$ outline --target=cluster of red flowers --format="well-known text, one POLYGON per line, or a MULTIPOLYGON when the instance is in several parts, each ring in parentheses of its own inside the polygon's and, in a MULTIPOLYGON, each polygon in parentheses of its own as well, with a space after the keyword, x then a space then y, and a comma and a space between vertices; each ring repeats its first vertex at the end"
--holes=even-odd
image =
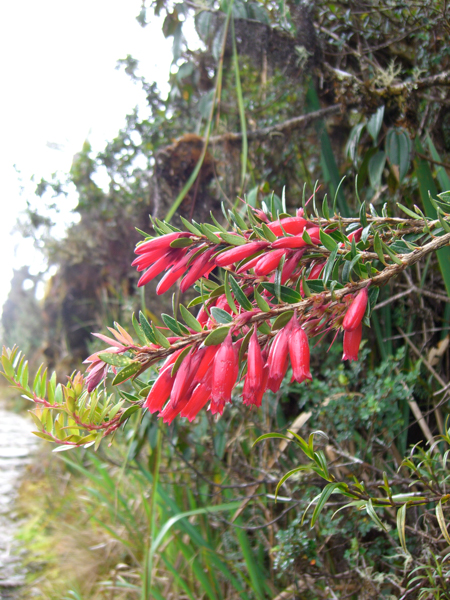
MULTIPOLYGON (((239 350, 244 338, 233 342, 231 331, 220 345, 195 348, 191 348, 175 373, 174 366, 183 349, 172 354, 161 368, 159 374, 144 404, 152 413, 159 412, 159 416, 167 423, 171 423, 177 415, 193 420, 201 409, 210 402, 209 408, 212 414, 222 414, 225 404, 229 402, 239 374, 239 350)), ((310 369, 310 354, 308 337, 295 314, 284 328, 279 330, 262 351, 258 338, 256 327, 249 341, 247 351, 247 363, 242 394, 244 404, 260 406, 264 394, 267 389, 275 392, 279 390, 290 361, 293 373, 292 380, 301 383, 306 380, 312 380, 310 369)), ((356 360, 361 339, 362 322, 368 299, 367 289, 363 288, 356 296, 348 309, 343 322, 344 332, 344 359, 356 360)))
MULTIPOLYGON (((201 409, 210 401, 211 414, 222 414, 225 404, 229 402, 239 374, 239 350, 244 338, 233 342, 231 330, 221 345, 192 348, 182 361, 177 371, 173 373, 174 365, 181 351, 171 355, 163 366, 144 404, 152 412, 159 412, 164 421, 170 424, 177 415, 193 420, 201 409)), ((261 350, 256 328, 250 338, 247 351, 247 366, 242 394, 244 404, 260 406, 266 389, 278 392, 288 367, 288 357, 290 357, 294 379, 300 383, 307 379, 312 380, 309 368, 310 355, 307 335, 295 315, 288 324, 275 335, 269 349, 261 350)))
MULTIPOLYGON (((301 258, 308 246, 320 244, 320 228, 309 222, 301 216, 284 218, 274 222, 267 222, 267 228, 278 238, 272 242, 260 239, 250 239, 251 232, 235 238, 239 245, 228 249, 207 239, 188 232, 174 232, 149 240, 137 246, 136 251, 137 256, 132 265, 137 267, 138 272, 145 271, 138 281, 138 286, 143 286, 166 270, 156 289, 157 294, 163 294, 181 278, 180 289, 183 293, 201 277, 207 277, 216 266, 229 267, 250 258, 238 269, 238 273, 252 269, 255 277, 265 277, 276 270, 282 258, 286 258, 282 273, 282 285, 293 276, 301 258)), ((362 229, 349 235, 350 242, 355 236, 355 241, 359 241, 362 229)), ((314 278, 319 276, 321 269, 315 273, 314 278)), ((221 237, 220 232, 216 232, 215 237, 221 237)), ((228 242, 224 239, 224 245, 229 246, 228 242)), ((227 233, 228 237, 233 234, 227 233)), ((273 273, 271 280, 275 277, 273 273)))
MULTIPOLYGON (((243 381, 242 396, 244 404, 260 406, 266 389, 278 392, 290 362, 293 374, 292 381, 312 380, 310 365, 309 337, 342 327, 344 331, 344 359, 357 360, 362 333, 362 323, 368 300, 368 293, 365 287, 350 302, 324 304, 319 293, 307 314, 300 318, 295 312, 284 326, 273 335, 258 336, 257 323, 251 334, 249 321, 258 313, 262 313, 254 297, 249 311, 239 306, 238 314, 234 315, 228 333, 221 343, 207 346, 199 343, 173 352, 162 366, 144 404, 153 413, 158 412, 164 422, 171 423, 177 415, 193 420, 200 410, 208 404, 212 414, 222 414, 225 404, 231 401, 232 392, 239 379, 243 381), (239 369, 240 361, 245 365, 243 369, 239 369)), ((266 230, 266 239, 256 237, 252 230, 240 234, 215 232, 213 239, 223 240, 218 244, 208 236, 188 232, 174 231, 139 244, 136 249, 137 257, 133 263, 139 271, 144 271, 138 282, 139 287, 144 285, 161 273, 165 272, 157 287, 157 294, 164 293, 181 278, 180 287, 182 293, 202 277, 207 277, 217 267, 225 268, 241 278, 242 293, 249 299, 260 282, 273 281, 282 258, 281 284, 298 280, 305 268, 301 260, 306 250, 321 243, 320 228, 305 219, 301 210, 293 217, 287 217, 271 223, 263 212, 254 210, 266 230), (230 236, 237 236, 231 240, 237 244, 230 247, 230 236)), ((215 328, 214 307, 232 315, 232 309, 229 304, 230 292, 212 298, 202 306, 197 316, 198 323, 207 330, 215 328)), ((88 358, 88 391, 92 391, 105 377, 108 367, 97 353, 88 358)), ((117 340, 98 335, 112 345, 103 352, 111 354, 123 354, 133 340, 124 337, 123 329, 118 333, 112 330, 117 340)), ((307 278, 311 280, 320 278, 326 263, 320 258, 312 262, 307 278)), ((362 229, 348 235, 349 240, 359 241, 362 229)), ((264 290, 267 306, 274 306, 269 293, 264 290)), ((172 343, 183 338, 167 338, 172 343)), ((157 350, 160 346, 151 344, 151 348, 157 350)), ((304 295, 302 283, 299 294, 304 295)))

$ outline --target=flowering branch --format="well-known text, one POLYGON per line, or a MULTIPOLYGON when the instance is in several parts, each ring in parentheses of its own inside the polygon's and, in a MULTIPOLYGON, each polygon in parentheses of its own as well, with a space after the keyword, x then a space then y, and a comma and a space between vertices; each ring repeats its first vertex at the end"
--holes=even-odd
POLYGON ((141 274, 138 287, 162 275, 155 292, 161 295, 177 284, 182 293, 193 285, 198 294, 187 307, 179 305, 179 316, 161 315, 163 324, 150 323, 143 313, 132 320, 138 342, 119 323, 109 330, 113 337, 94 334, 109 346, 87 358, 87 376, 74 375, 59 393, 65 402, 55 402, 56 376, 47 385, 38 373, 32 392, 28 386, 23 359, 16 351, 4 350, 2 359, 5 378, 40 407, 35 414, 41 437, 72 445, 99 443, 101 437, 114 431, 135 411, 143 406, 170 424, 177 415, 193 420, 201 409, 208 405, 212 414, 222 414, 237 384, 243 380, 242 396, 244 404, 260 406, 266 388, 277 392, 291 362, 294 379, 300 383, 312 379, 309 366, 309 339, 344 331, 344 360, 357 360, 363 325, 369 325, 380 287, 425 256, 450 243, 449 202, 446 193, 433 201, 438 219, 427 219, 418 208, 399 207, 409 217, 404 219, 378 215, 371 205, 369 215, 363 202, 357 218, 343 218, 324 201, 319 215, 314 194, 312 198, 313 214, 307 214, 308 201, 293 215, 287 214, 285 204, 272 197, 271 207, 263 203, 263 210, 243 205, 244 211, 223 211, 228 223, 227 229, 212 216, 213 224, 200 224, 183 220, 185 232, 155 218, 153 225, 156 235, 146 237, 137 247, 133 264, 141 274), (120 391, 121 402, 114 404, 104 391, 96 390, 113 373, 113 387, 130 380, 135 393, 120 391), (139 376, 163 359, 156 380, 144 381, 139 376), (201 307, 195 317, 188 308, 201 307))

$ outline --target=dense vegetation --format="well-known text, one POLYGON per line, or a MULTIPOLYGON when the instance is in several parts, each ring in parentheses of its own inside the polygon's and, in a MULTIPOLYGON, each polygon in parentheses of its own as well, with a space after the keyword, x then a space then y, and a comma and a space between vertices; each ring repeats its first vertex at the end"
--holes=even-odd
MULTIPOLYGON (((118 322, 128 330, 134 314, 143 313, 132 334, 165 347, 152 323, 181 328, 159 315, 173 312, 169 294, 155 294, 160 277, 137 290, 138 275, 130 267, 135 246, 143 237, 134 227, 157 236, 211 221, 210 210, 219 224, 193 233, 219 249, 221 227, 241 236, 243 247, 254 233, 274 251, 287 231, 271 231, 279 213, 294 214, 303 205, 309 220, 309 257, 298 257, 301 270, 291 288, 298 295, 281 298, 280 280, 246 295, 231 286, 236 305, 266 307, 259 299, 306 303, 301 294, 340 294, 340 281, 353 299, 369 277, 383 277, 378 298, 371 297, 358 361, 341 362, 342 337, 331 343, 343 324, 344 310, 333 314, 330 331, 311 342, 311 383, 292 382, 291 368, 276 390, 267 391, 259 409, 241 403, 242 385, 219 420, 203 409, 192 423, 176 418, 170 426, 140 408, 159 367, 148 352, 147 370, 114 394, 111 407, 121 399, 130 403, 110 447, 100 434, 90 439, 100 448, 74 448, 59 461, 46 459, 22 492, 40 496, 23 531, 35 570, 29 581, 38 598, 284 598, 450 598, 447 476, 450 291, 450 250, 447 245, 450 135, 450 88, 449 24, 445 1, 243 2, 172 3, 160 0, 144 6, 138 18, 143 27, 155 14, 164 16, 164 34, 174 38, 170 95, 163 100, 156 87, 138 76, 136 60, 129 56, 120 63, 146 90, 148 109, 128 115, 125 126, 96 158, 87 143, 76 157, 67 181, 41 181, 37 191, 44 203, 62 202, 68 182, 77 186, 79 221, 58 244, 46 236, 48 221, 30 211, 30 230, 58 270, 51 280, 42 309, 18 285, 8 307, 16 317, 14 329, 5 315, 7 343, 20 345, 57 371, 61 381, 89 355, 105 358, 104 345, 90 334, 118 322), (297 447, 284 438, 251 446, 260 435, 288 430, 300 436, 297 447), (30 333, 29 315, 41 310, 44 339, 30 333), (97 173, 106 171, 111 181, 106 193, 95 182, 97 173), (317 285, 310 269, 326 262, 329 268, 317 285), (362 226, 361 241, 349 239, 351 223, 362 226), (338 263, 342 247, 351 259, 338 263), (295 469, 278 490, 279 478, 295 469), (416 261, 407 257, 427 247, 416 261), (55 474, 66 484, 53 487, 55 474), (311 240, 313 224, 322 231, 311 240)), ((40 433, 78 444, 81 438, 67 438, 50 409, 36 421, 40 433)), ((58 389, 56 378, 46 386, 41 372, 29 397, 58 389)), ((3 363, 7 376, 25 381, 23 364, 18 359, 14 376, 5 351, 3 363)), ((188 305, 195 295, 190 288, 182 295, 177 287, 172 306, 188 305)), ((230 316, 223 305, 212 314, 226 326, 230 316)), ((276 313, 269 320, 274 331, 288 326, 276 313)), ((75 377, 69 387, 78 399, 80 381, 75 377)), ((210 307, 216 288, 207 289, 210 307)), ((279 312, 292 318, 289 305, 279 312)), ((89 418, 98 423, 95 406, 89 418)), ((127 345, 129 362, 136 357, 127 345)), ((125 335, 117 325, 114 336, 125 335)))

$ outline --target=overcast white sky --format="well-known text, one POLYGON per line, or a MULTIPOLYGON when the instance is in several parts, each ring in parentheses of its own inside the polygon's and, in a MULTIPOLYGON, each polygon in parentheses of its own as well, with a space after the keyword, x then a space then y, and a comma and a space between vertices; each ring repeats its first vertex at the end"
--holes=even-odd
MULTIPOLYGON (((144 97, 139 87, 131 82, 123 70, 116 70, 117 60, 130 54, 140 61, 140 72, 148 80, 163 86, 168 77, 171 59, 171 42, 162 36, 160 23, 156 22, 143 29, 135 19, 140 10, 141 0, 78 0, 72 3, 65 0, 21 0, 21 2, 4 2, 0 4, 0 58, 2 89, 0 96, 0 308, 6 299, 13 268, 32 262, 37 265, 32 246, 11 232, 20 212, 25 207, 27 196, 36 185, 29 182, 32 175, 38 180, 56 171, 67 172, 70 168, 73 156, 81 147, 87 137, 96 151, 101 150, 106 140, 110 140, 124 124, 126 115, 137 105, 144 102, 144 97), (21 174, 20 183, 14 164, 21 174), (21 194, 21 184, 26 190, 21 194)), ((70 219, 70 201, 63 208, 70 219)))

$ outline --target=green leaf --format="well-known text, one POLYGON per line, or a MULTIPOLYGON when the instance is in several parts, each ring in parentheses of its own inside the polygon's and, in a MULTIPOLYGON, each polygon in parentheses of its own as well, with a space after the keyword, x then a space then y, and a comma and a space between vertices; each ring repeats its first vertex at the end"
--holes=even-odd
POLYGON ((326 248, 331 252, 337 249, 338 245, 334 239, 332 238, 326 233, 321 229, 320 230, 319 234, 322 245, 326 248))
POLYGON ((386 527, 379 518, 374 509, 371 498, 369 499, 365 506, 366 510, 366 511, 369 516, 376 524, 379 528, 385 531, 387 531, 386 527))
POLYGON ((129 365, 133 363, 133 360, 126 356, 104 352, 105 353, 99 353, 98 355, 101 360, 107 364, 118 367, 124 367, 129 365))
POLYGON ((196 227, 195 226, 180 215, 179 217, 182 222, 188 231, 189 231, 195 235, 199 236, 203 236, 201 230, 196 227))
POLYGON ((141 409, 141 407, 137 405, 135 405, 127 408, 121 416, 120 421, 121 424, 130 418, 132 414, 141 409))
POLYGON ((255 287, 254 294, 254 296, 258 307, 259 307, 261 311, 266 312, 270 311, 270 307, 268 303, 266 301, 261 295, 255 287))
POLYGON ((223 324, 227 324, 231 322, 232 322, 233 318, 229 313, 222 309, 217 307, 211 307, 210 311, 213 317, 217 322, 218 323, 223 324))
MULTIPOLYGON (((284 302, 292 304, 302 301, 302 298, 300 294, 294 290, 285 286, 280 286, 280 299, 284 302)), ((273 283, 263 282, 260 284, 271 294, 276 298, 275 291, 275 287, 273 283)))
POLYGON ((405 176, 409 168, 411 152, 411 141, 407 132, 403 129, 391 129, 386 136, 385 150, 390 163, 397 166, 399 170, 399 182, 401 183, 405 176))
POLYGON ((263 232, 264 237, 270 242, 274 242, 278 239, 277 237, 270 229, 265 223, 261 223, 261 228, 263 232))
POLYGON ((272 325, 272 331, 276 330, 281 329, 290 321, 294 314, 294 311, 288 311, 286 312, 281 314, 277 317, 272 325))
POLYGON ((145 336, 150 343, 155 344, 156 344, 156 339, 154 335, 150 324, 143 313, 140 310, 139 317, 139 321, 145 336))
POLYGON ((417 220, 421 220, 421 217, 403 205, 397 202, 397 206, 406 214, 410 217, 415 219, 417 220))
POLYGON ((170 347, 170 343, 164 335, 160 332, 158 328, 156 328, 153 323, 152 325, 152 329, 153 335, 156 341, 156 343, 164 348, 168 348, 170 347))
POLYGON ((115 386, 120 384, 134 376, 141 368, 141 364, 138 362, 133 362, 133 363, 125 367, 120 371, 119 371, 111 384, 115 386))
POLYGON ((382 104, 377 110, 370 118, 367 123, 366 128, 368 132, 376 145, 377 140, 383 121, 384 112, 385 108, 382 104))
POLYGON ((436 506, 436 515, 439 526, 444 537, 448 545, 449 543, 450 546, 450 538, 445 521, 443 513, 442 505, 442 501, 440 499, 439 502, 436 506))
POLYGON ((403 550, 407 554, 409 554, 406 544, 405 529, 406 512, 407 506, 407 502, 398 509, 397 514, 397 528, 399 540, 403 550))
POLYGON ((326 286, 331 275, 333 270, 334 264, 335 263, 339 247, 336 245, 335 249, 332 251, 327 261, 322 273, 322 278, 324 287, 326 286))
POLYGON ((182 237, 177 239, 176 239, 171 242, 170 245, 171 248, 184 248, 189 246, 193 244, 194 243, 192 239, 188 237, 182 237))
POLYGON ((147 339, 142 328, 142 327, 136 318, 134 312, 132 315, 132 323, 135 331, 141 344, 146 345, 150 343, 150 340, 147 340, 147 339))
POLYGON ((279 489, 284 482, 292 476, 297 473, 303 471, 312 469, 310 465, 303 465, 298 467, 297 467, 284 474, 283 476, 278 483, 275 490, 275 502, 277 499, 279 489))
POLYGON ((177 322, 174 318, 167 314, 163 313, 162 312, 161 317, 167 327, 176 335, 188 335, 189 331, 181 324, 177 322))
POLYGON ((203 234, 207 237, 208 240, 218 245, 222 243, 222 240, 216 235, 211 230, 211 226, 208 226, 208 224, 202 224, 201 226, 203 234))
POLYGON ((45 433, 38 431, 40 432, 33 431, 32 433, 38 437, 44 439, 44 440, 54 442, 55 440, 49 435, 45 433))
POLYGON ((381 240, 378 232, 376 232, 374 238, 374 249, 379 259, 382 263, 383 265, 388 266, 384 256, 383 251, 381 240))
POLYGON ((373 189, 377 189, 381 183, 381 179, 385 164, 386 160, 386 156, 384 152, 378 151, 370 160, 368 165, 368 169, 370 184, 373 189))
POLYGON ((260 436, 253 442, 252 447, 254 446, 261 441, 265 439, 282 439, 290 442, 293 441, 292 438, 283 434, 275 433, 268 433, 260 436))
POLYGON ((212 331, 207 337, 204 342, 205 347, 206 346, 219 345, 224 341, 230 330, 230 327, 224 327, 220 327, 212 331))
POLYGON ((190 313, 190 311, 181 304, 179 305, 181 315, 185 322, 188 327, 197 332, 201 332, 202 331, 202 327, 198 320, 190 313))
POLYGON ((227 231, 216 219, 212 211, 210 211, 210 215, 213 222, 220 231, 220 232, 225 233, 227 233, 227 231))
POLYGON ((234 246, 239 246, 244 245, 248 242, 247 241, 243 236, 237 235, 233 235, 229 233, 221 233, 220 236, 224 242, 225 242, 234 246))
POLYGON ((235 303, 231 293, 231 291, 228 280, 229 275, 228 271, 225 271, 224 282, 224 290, 227 300, 228 304, 230 308, 234 314, 238 314, 238 310, 235 303))
POLYGON ((311 523, 310 527, 313 527, 317 519, 324 507, 330 496, 336 489, 340 487, 341 483, 328 483, 322 491, 319 497, 312 516, 311 523))
POLYGON ((237 282, 232 275, 229 275, 229 280, 234 296, 236 300, 241 306, 244 310, 249 311, 253 309, 253 306, 244 293, 237 282))

